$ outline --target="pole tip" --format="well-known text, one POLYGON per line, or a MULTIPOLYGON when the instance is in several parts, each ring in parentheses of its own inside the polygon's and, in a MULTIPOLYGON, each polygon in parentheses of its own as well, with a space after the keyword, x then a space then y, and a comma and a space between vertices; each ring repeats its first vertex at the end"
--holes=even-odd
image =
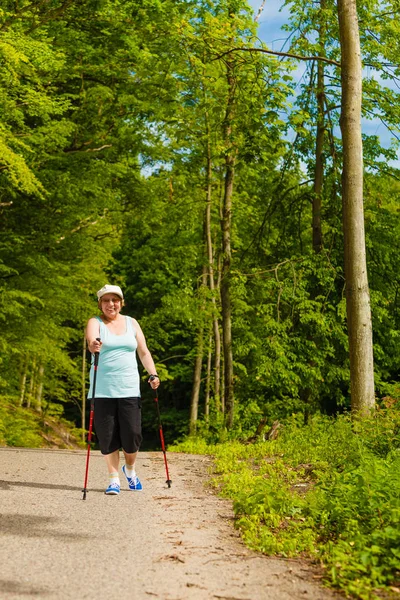
POLYGON ((166 482, 168 486, 168 488, 170 488, 172 483, 172 480, 167 480, 166 482))

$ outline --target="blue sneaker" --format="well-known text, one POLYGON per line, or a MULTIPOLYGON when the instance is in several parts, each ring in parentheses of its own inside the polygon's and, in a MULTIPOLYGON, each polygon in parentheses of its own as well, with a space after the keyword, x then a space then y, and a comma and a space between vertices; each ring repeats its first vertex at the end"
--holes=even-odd
POLYGON ((130 477, 126 474, 125 465, 121 468, 126 477, 129 487, 130 490, 138 491, 142 491, 143 487, 139 479, 136 474, 133 478, 130 477))
POLYGON ((116 483, 111 483, 108 487, 105 492, 105 494, 110 495, 118 495, 120 492, 120 485, 116 483))

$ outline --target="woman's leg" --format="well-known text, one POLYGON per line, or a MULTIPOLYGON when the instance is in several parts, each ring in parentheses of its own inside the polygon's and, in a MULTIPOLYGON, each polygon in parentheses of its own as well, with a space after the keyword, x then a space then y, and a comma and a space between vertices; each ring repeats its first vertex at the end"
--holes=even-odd
POLYGON ((98 439, 101 452, 105 456, 108 468, 114 467, 118 470, 119 449, 121 445, 118 418, 118 399, 110 398, 96 398, 94 414, 94 419, 95 431, 98 439))
POLYGON ((119 450, 117 450, 113 452, 104 456, 107 464, 108 472, 109 474, 114 473, 118 473, 119 467, 119 450))
POLYGON ((105 493, 113 495, 119 494, 120 490, 120 482, 118 469, 119 467, 119 450, 115 451, 105 455, 105 458, 108 470, 109 478, 109 484, 107 488, 105 493))
POLYGON ((123 450, 124 455, 125 459, 125 465, 121 468, 127 479, 129 486, 130 490, 141 491, 143 488, 141 482, 136 474, 135 467, 135 463, 138 452, 131 453, 127 453, 127 452, 123 450))
POLYGON ((119 432, 121 441, 121 445, 125 456, 126 464, 133 466, 135 462, 142 440, 141 425, 141 399, 136 397, 119 399, 118 410, 119 432))
POLYGON ((106 490, 106 494, 118 494, 120 490, 119 469, 119 451, 120 445, 119 428, 117 416, 118 410, 118 399, 110 398, 98 398, 96 401, 94 417, 95 419, 95 428, 101 451, 105 458, 109 477, 109 484, 106 490))
POLYGON ((123 452, 125 459, 125 463, 130 469, 134 468, 138 452, 132 453, 128 453, 123 450, 123 452))
POLYGON ((142 490, 142 485, 136 474, 135 468, 135 464, 139 448, 142 440, 141 429, 141 400, 137 397, 124 398, 119 401, 119 417, 120 435, 123 453, 125 458, 125 464, 122 469, 128 481, 130 490, 142 490))

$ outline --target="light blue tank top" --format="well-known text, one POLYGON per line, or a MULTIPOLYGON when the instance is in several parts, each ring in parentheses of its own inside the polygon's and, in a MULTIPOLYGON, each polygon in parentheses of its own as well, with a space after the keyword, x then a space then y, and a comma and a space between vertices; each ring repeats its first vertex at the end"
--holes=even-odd
MULTIPOLYGON (((97 372, 95 393, 95 397, 100 398, 115 398, 140 397, 140 381, 136 356, 137 343, 136 332, 134 328, 130 317, 125 316, 126 330, 124 334, 118 335, 112 334, 100 318, 96 317, 100 324, 100 336, 102 343, 97 372)), ((89 400, 92 396, 93 378, 94 370, 93 366, 94 356, 92 354, 92 364, 90 372, 90 386, 88 394, 89 400)))

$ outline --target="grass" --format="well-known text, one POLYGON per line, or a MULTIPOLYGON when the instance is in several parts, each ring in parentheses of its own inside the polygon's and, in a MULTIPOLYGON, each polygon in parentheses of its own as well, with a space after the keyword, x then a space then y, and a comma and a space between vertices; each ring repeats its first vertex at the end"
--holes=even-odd
POLYGON ((81 430, 77 429, 70 423, 64 419, 54 417, 44 413, 39 413, 34 410, 19 406, 15 398, 3 396, 0 399, 0 446, 21 447, 31 448, 54 447, 60 448, 85 447, 81 440, 81 430))
POLYGON ((400 412, 396 406, 387 406, 377 411, 373 418, 353 423, 347 415, 334 418, 315 416, 305 427, 295 415, 284 425, 277 440, 247 444, 234 441, 208 446, 204 441, 189 438, 168 450, 214 455, 215 471, 212 482, 219 493, 232 500, 238 527, 245 543, 250 547, 265 554, 289 557, 303 556, 318 561, 324 568, 325 584, 338 588, 354 597, 366 600, 382 597, 400 597, 400 412))

